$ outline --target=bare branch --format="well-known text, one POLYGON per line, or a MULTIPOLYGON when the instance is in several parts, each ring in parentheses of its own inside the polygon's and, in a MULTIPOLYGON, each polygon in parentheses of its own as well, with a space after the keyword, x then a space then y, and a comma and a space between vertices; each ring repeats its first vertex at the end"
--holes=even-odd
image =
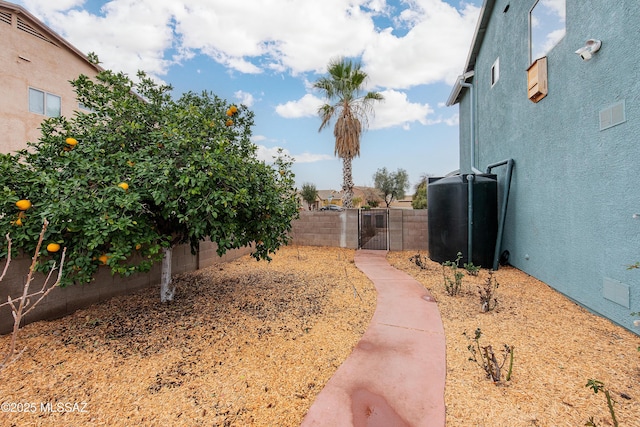
MULTIPOLYGON (((26 347, 17 353, 16 348, 16 343, 22 319, 29 313, 61 282, 63 269, 66 253, 66 248, 64 248, 61 259, 56 282, 50 286, 47 286, 56 268, 55 264, 47 276, 42 287, 39 291, 33 293, 29 293, 29 288, 33 280, 44 236, 49 223, 45 218, 43 225, 24 287, 21 297, 14 299, 9 296, 7 297, 8 301, 0 306, 9 305, 11 309, 14 320, 13 332, 12 332, 9 350, 0 363, 0 371, 21 357, 26 347), (37 297, 36 301, 31 304, 31 297, 37 297), (14 304, 19 301, 18 305, 14 304)), ((0 276, 0 280, 3 279, 10 263, 10 249, 11 241, 8 234, 7 239, 9 242, 9 255, 2 276, 0 276)))
POLYGON ((0 281, 2 281, 3 280, 5 276, 11 261, 11 255, 12 241, 8 232, 5 237, 8 243, 7 256, 7 260, 1 276, 0 277, 0 281))

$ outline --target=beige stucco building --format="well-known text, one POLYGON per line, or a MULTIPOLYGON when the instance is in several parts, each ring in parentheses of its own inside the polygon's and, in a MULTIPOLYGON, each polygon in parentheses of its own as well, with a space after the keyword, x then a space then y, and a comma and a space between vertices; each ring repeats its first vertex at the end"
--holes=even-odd
POLYGON ((71 116, 79 107, 73 88, 69 82, 82 74, 94 76, 101 70, 99 66, 92 64, 86 56, 20 6, 0 0, 0 75, 4 94, 0 98, 0 152, 7 153, 26 148, 26 141, 38 141, 40 133, 40 124, 46 117, 60 115, 71 116))

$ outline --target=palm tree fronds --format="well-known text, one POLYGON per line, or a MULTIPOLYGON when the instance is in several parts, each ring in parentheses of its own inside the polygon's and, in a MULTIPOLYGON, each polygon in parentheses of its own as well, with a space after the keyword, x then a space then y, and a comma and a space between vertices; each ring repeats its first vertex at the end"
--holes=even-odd
POLYGON ((351 160, 355 157, 360 155, 360 139, 362 132, 368 128, 368 118, 373 115, 373 102, 384 100, 381 93, 370 91, 365 93, 363 86, 368 76, 361 68, 361 64, 345 58, 335 58, 330 61, 328 67, 328 76, 320 78, 314 83, 313 87, 321 92, 328 101, 317 110, 322 121, 319 130, 320 131, 331 124, 332 118, 337 118, 334 128, 335 144, 334 154, 343 159, 344 167, 343 173, 345 196, 344 203, 345 207, 351 207, 350 195, 353 184, 351 174, 351 160))

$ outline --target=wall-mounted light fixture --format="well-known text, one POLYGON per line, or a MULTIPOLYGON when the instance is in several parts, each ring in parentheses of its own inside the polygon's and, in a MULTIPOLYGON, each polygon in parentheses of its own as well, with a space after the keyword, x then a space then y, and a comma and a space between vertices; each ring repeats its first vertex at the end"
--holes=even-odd
POLYGON ((580 55, 583 61, 587 61, 591 59, 594 53, 596 53, 600 48, 602 44, 601 40, 593 39, 588 39, 585 44, 586 45, 575 51, 576 54, 580 55))

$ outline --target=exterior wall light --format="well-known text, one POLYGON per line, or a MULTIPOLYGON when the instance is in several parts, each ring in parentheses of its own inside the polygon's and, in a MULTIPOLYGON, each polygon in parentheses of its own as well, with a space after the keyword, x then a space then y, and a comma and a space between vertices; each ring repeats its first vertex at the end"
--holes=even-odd
POLYGON ((591 59, 594 53, 596 53, 600 48, 602 44, 601 40, 593 39, 588 39, 585 44, 586 45, 575 51, 576 54, 580 55, 583 61, 587 61, 591 59))

